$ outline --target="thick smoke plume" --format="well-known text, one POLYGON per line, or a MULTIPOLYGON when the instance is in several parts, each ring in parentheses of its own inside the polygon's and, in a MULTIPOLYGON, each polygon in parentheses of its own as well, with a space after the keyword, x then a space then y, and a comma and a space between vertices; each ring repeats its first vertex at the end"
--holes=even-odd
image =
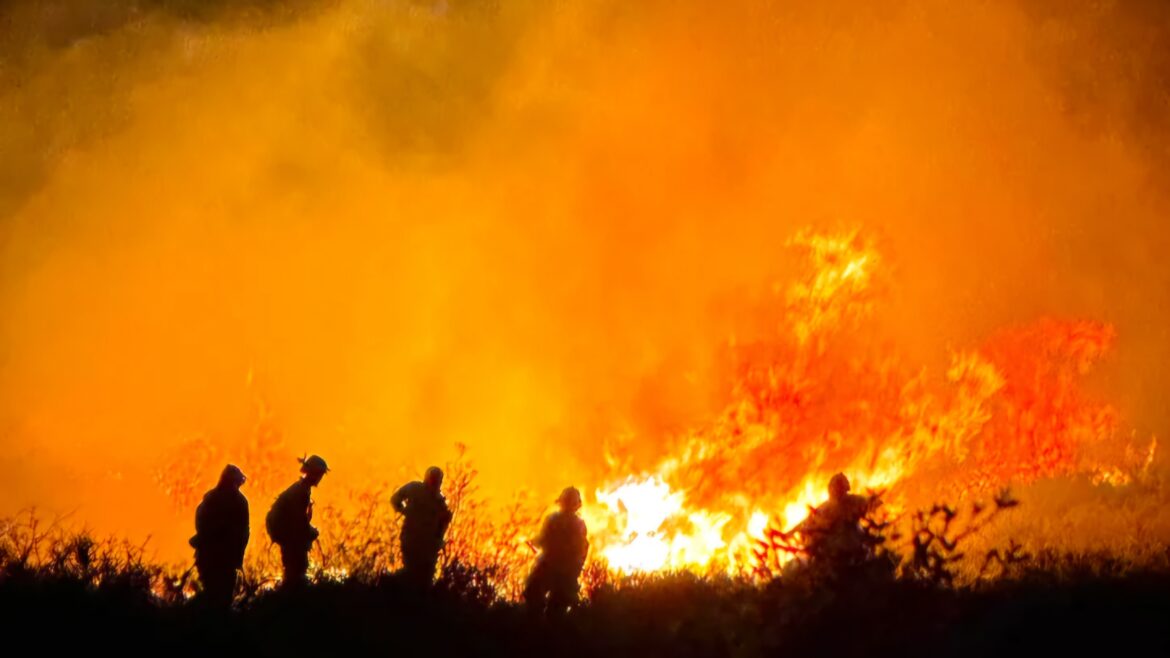
POLYGON ((268 446, 294 478, 296 455, 319 451, 335 470, 318 495, 325 502, 350 483, 400 479, 468 444, 488 492, 504 498, 521 486, 545 494, 569 483, 597 485, 614 444, 637 466, 654 464, 670 438, 711 417, 727 403, 718 365, 720 349, 758 322, 774 287, 796 268, 787 242, 805 227, 860 227, 882 247, 886 301, 874 311, 884 339, 924 367, 945 371, 950 349, 980 343, 999 330, 1047 317, 1093 319, 1116 328, 1116 345, 1088 381, 1092 393, 1116 406, 1125 433, 1169 435, 1170 295, 1170 7, 1161 2, 1017 1, 742 2, 408 1, 255 2, 20 0, 0 5, 0 467, 0 514, 32 505, 76 514, 103 530, 156 535, 163 549, 181 551, 189 521, 166 474, 190 466, 200 491, 223 460, 268 446))

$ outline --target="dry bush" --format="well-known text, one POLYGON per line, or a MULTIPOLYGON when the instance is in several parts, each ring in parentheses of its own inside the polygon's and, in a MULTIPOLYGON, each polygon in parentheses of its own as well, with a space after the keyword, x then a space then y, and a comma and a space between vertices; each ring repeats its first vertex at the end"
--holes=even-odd
POLYGON ((51 583, 71 582, 89 590, 117 591, 167 603, 182 601, 189 592, 186 574, 176 577, 165 567, 149 560, 145 543, 139 545, 112 537, 97 540, 87 529, 72 530, 61 516, 47 523, 32 509, 0 522, 0 584, 12 581, 51 583))
POLYGON ((529 541, 538 531, 541 519, 539 506, 524 492, 519 493, 503 511, 494 514, 480 494, 476 481, 478 472, 467 458, 465 445, 457 445, 457 458, 446 465, 445 491, 454 516, 440 560, 441 575, 440 582, 449 587, 463 582, 475 592, 473 598, 483 598, 483 588, 493 589, 496 600, 515 601, 519 600, 528 571, 531 567, 536 553, 529 541))
MULTIPOLYGON (((862 527, 867 547, 864 564, 832 565, 812 554, 805 537, 772 529, 756 544, 754 565, 728 577, 725 565, 712 565, 707 574, 689 574, 708 583, 774 583, 815 588, 851 580, 874 588, 891 579, 948 590, 966 586, 995 587, 1006 581, 1055 583, 1078 580, 1120 578, 1141 568, 1170 573, 1170 551, 1147 552, 1141 562, 1113 552, 1073 555, 1052 550, 1029 553, 1016 541, 988 550, 968 552, 970 540, 1017 503, 1005 491, 987 504, 973 502, 961 508, 939 504, 894 519, 881 509, 880 493, 874 494, 862 527)), ((46 521, 31 510, 0 522, 0 583, 70 582, 89 590, 124 591, 160 604, 181 603, 201 589, 191 569, 184 571, 149 561, 146 547, 111 538, 98 540, 88 530, 70 530, 67 517, 46 521)), ((527 541, 539 528, 541 508, 523 493, 501 510, 490 509, 475 483, 478 473, 462 448, 447 466, 447 494, 454 516, 440 560, 437 588, 463 602, 483 607, 518 601, 536 552, 527 541)), ((314 520, 322 534, 312 553, 311 579, 318 584, 331 583, 377 587, 400 567, 399 519, 389 505, 390 489, 384 485, 352 496, 347 505, 322 507, 314 520)), ((252 545, 237 591, 237 603, 246 609, 278 583, 280 568, 279 552, 261 532, 253 534, 252 545)), ((603 593, 635 591, 660 582, 664 574, 617 575, 595 556, 587 563, 580 581, 587 601, 603 593)))

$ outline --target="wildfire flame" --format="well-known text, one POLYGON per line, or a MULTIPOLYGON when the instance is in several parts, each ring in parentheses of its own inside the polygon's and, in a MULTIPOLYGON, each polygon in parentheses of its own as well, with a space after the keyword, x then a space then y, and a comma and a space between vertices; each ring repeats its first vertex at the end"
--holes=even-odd
MULTIPOLYGON (((847 473, 856 490, 891 491, 888 501, 895 510, 905 503, 911 480, 928 479, 941 486, 942 474, 957 495, 1060 474, 1101 469, 1084 461, 1083 449, 1113 437, 1117 421, 1113 408, 1084 397, 1075 381, 1110 347, 1114 329, 1102 323, 1045 321, 997 336, 981 349, 955 352, 943 380, 936 382, 900 363, 896 355, 879 352, 851 354, 841 345, 845 330, 861 325, 876 304, 875 277, 882 258, 859 231, 823 234, 805 230, 788 243, 806 252, 810 266, 805 275, 784 288, 780 331, 773 336, 732 351, 734 391, 727 408, 716 421, 680 437, 673 452, 642 477, 623 477, 598 489, 586 515, 599 541, 597 552, 616 571, 739 569, 752 562, 752 544, 770 527, 790 532, 827 498, 826 483, 834 471, 847 473)), ((1125 475, 1115 466, 1103 472, 1102 480, 1120 481, 1125 475)))

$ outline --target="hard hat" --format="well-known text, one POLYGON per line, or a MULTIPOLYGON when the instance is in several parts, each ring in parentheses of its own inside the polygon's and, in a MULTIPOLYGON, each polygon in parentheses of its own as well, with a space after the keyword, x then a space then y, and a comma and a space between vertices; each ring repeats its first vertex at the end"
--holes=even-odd
POLYGON ((298 460, 302 463, 301 470, 302 473, 319 473, 323 474, 330 471, 324 459, 317 455, 312 455, 298 460))
POLYGON ((559 504, 570 507, 574 509, 580 508, 582 504, 582 498, 578 489, 574 487, 566 487, 561 493, 556 502, 559 504))

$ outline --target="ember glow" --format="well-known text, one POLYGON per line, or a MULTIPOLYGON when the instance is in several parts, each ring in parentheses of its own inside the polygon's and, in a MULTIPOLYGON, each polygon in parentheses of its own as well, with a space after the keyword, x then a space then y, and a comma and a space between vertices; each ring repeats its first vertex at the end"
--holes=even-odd
POLYGON ((380 493, 469 448, 484 520, 458 530, 525 568, 535 521, 558 490, 572 484, 584 492, 593 553, 615 571, 750 571, 754 541, 771 529, 791 530, 824 498, 828 478, 843 471, 857 492, 881 491, 887 512, 974 499, 1010 486, 1025 499, 1005 534, 1077 549, 1170 540, 1170 516, 1149 512, 1165 500, 1170 344, 1170 114, 1165 111, 1167 12, 1159 3, 898 0, 894 2, 410 2, 301 0, 247 12, 222 1, 42 0, 0 5, 0 466, 0 517, 33 507, 151 545, 168 561, 188 560, 192 508, 228 460, 246 471, 255 530, 273 496, 296 476, 296 456, 319 452, 334 469, 315 494, 322 513, 367 510, 380 493))

